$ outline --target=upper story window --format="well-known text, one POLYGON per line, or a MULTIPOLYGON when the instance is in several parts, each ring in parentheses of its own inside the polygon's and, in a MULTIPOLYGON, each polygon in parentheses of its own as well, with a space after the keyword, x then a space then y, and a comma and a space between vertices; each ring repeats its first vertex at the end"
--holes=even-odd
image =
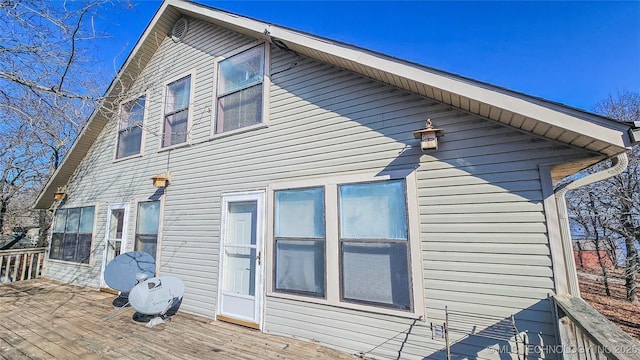
POLYGON ((258 124, 263 123, 265 63, 265 45, 260 45, 227 58, 218 63, 217 104, 215 132, 220 133, 234 130, 258 124))
POLYGON ((191 92, 191 74, 167 84, 166 88, 163 129, 163 134, 162 147, 167 147, 187 142, 189 125, 189 112, 191 92))
POLYGON ((49 258, 52 259, 88 264, 90 258, 93 227, 94 222, 95 208, 91 206, 56 210, 49 258))
POLYGON ((142 128, 144 120, 145 112, 146 96, 142 96, 138 98, 122 104, 120 111, 120 117, 116 158, 118 159, 139 154, 141 150, 142 138, 142 128))

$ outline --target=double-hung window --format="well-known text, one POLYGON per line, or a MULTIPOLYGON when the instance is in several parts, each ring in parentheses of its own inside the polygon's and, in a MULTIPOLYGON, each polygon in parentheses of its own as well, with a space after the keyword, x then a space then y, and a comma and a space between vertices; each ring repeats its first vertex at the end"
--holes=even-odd
MULTIPOLYGON (((284 189, 274 184, 273 201, 273 269, 272 294, 282 296, 303 296, 312 301, 338 306, 370 309, 374 306, 378 311, 399 314, 416 314, 422 312, 422 302, 415 297, 422 292, 412 279, 419 276, 419 263, 412 263, 412 251, 414 257, 419 256, 419 247, 411 245, 410 239, 418 239, 419 228, 410 226, 409 208, 418 206, 413 199, 416 195, 414 187, 407 188, 408 177, 414 185, 415 175, 410 175, 406 178, 388 178, 372 181, 367 176, 347 176, 343 178, 312 181, 301 183, 311 187, 292 188, 289 182, 284 189)), ((417 217, 417 209, 412 212, 417 217)))
POLYGON ((215 133, 221 133, 259 124, 263 122, 265 64, 265 45, 260 45, 219 61, 217 71, 218 77, 217 88, 215 133))
POLYGON ((139 154, 141 150, 142 136, 142 129, 145 113, 146 96, 142 96, 138 98, 127 102, 121 106, 116 157, 118 159, 139 154))
POLYGON ((60 209, 56 210, 49 258, 52 259, 88 264, 90 259, 92 236, 95 211, 95 207, 81 207, 77 208, 60 209))
POLYGON ((155 259, 157 255, 158 236, 160 212, 160 201, 148 201, 138 203, 137 218, 134 250, 146 252, 152 256, 155 259))
POLYGON ((275 289, 279 291, 305 294, 313 296, 324 297, 325 293, 324 261, 325 245, 324 192, 322 187, 290 190, 280 190, 275 193, 275 242, 276 254, 275 289))
POLYGON ((339 215, 341 274, 341 300, 368 303, 407 310, 411 309, 411 293, 408 261, 409 255, 405 185, 403 180, 339 185, 339 215))
POLYGON ((191 92, 191 75, 188 75, 168 84, 166 88, 163 131, 162 147, 167 147, 187 142, 188 138, 189 122, 189 112, 191 92))

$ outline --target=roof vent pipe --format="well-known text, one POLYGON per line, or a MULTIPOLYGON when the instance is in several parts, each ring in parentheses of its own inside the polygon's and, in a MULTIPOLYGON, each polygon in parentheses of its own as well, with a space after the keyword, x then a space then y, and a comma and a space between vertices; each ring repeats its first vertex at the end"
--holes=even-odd
POLYGON ((593 183, 607 179, 620 174, 627 168, 629 162, 626 153, 622 153, 613 158, 611 167, 576 180, 556 189, 555 194, 560 227, 561 232, 562 246, 566 269, 567 281, 569 294, 579 297, 580 295, 577 277, 577 273, 573 253, 566 201, 565 196, 567 192, 593 183))

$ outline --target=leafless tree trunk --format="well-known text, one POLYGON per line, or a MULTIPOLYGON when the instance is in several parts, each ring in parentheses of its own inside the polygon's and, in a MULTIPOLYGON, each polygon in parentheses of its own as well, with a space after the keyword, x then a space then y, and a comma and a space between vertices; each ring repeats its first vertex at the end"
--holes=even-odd
POLYGON ((0 0, 0 87, 0 230, 5 230, 27 220, 34 224, 47 225, 29 207, 48 175, 59 166, 65 154, 97 103, 103 101, 102 92, 108 82, 98 77, 95 71, 95 61, 94 40, 106 36, 94 27, 93 17, 99 16, 101 7, 107 5, 129 7, 128 0, 51 1, 45 0, 0 0))
MULTIPOLYGON (((639 299, 637 287, 640 255, 638 249, 640 245, 640 149, 637 145, 628 153, 629 159, 628 168, 621 174, 606 180, 575 191, 569 194, 569 207, 574 225, 585 230, 597 239, 598 248, 603 244, 609 244, 607 251, 611 252, 613 260, 617 264, 618 254, 624 254, 625 283, 627 300, 639 304, 639 299)), ((619 121, 628 123, 640 121, 640 94, 629 92, 624 92, 615 97, 611 96, 597 105, 596 111, 619 121)), ((599 171, 602 167, 586 171, 599 171)))

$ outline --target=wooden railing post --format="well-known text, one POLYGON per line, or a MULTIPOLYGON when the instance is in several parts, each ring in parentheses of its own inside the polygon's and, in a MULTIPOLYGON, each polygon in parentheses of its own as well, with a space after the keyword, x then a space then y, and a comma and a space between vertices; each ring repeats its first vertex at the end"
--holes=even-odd
POLYGON ((640 342, 623 331, 588 304, 583 299, 569 295, 554 295, 554 301, 558 310, 558 324, 563 357, 564 360, 640 360, 640 342))

